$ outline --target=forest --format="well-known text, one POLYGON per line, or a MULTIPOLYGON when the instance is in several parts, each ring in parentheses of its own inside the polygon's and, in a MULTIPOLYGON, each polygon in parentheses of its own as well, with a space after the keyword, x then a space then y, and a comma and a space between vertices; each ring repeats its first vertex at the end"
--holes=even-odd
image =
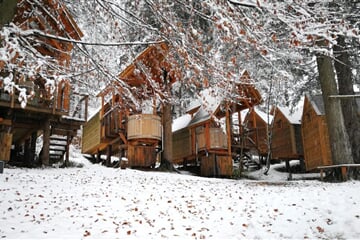
POLYGON ((359 75, 360 3, 355 0, 103 0, 0 0, 0 239, 283 239, 357 239, 360 235, 359 181, 360 153, 359 75), (248 165, 255 159, 255 166, 248 165))
MULTIPOLYGON (((269 113, 271 106, 286 106, 293 108, 306 94, 319 94, 323 96, 330 141, 333 164, 351 164, 360 162, 360 144, 359 117, 355 91, 358 81, 359 7, 357 1, 292 1, 230 0, 226 1, 210 0, 200 2, 188 0, 170 1, 79 1, 76 5, 71 1, 63 1, 83 34, 79 39, 67 33, 63 36, 58 36, 45 28, 24 30, 12 22, 16 7, 25 5, 24 1, 5 0, 1 2, 1 46, 0 50, 1 84, 4 91, 11 92, 14 88, 23 93, 18 99, 24 106, 30 96, 23 92, 14 75, 20 75, 26 81, 41 76, 49 88, 62 78, 70 79, 74 91, 84 92, 90 96, 90 106, 97 106, 96 93, 115 80, 125 88, 137 108, 141 108, 141 103, 136 101, 138 93, 116 76, 137 57, 147 46, 164 42, 170 46, 168 62, 171 66, 171 70, 176 76, 176 81, 169 86, 161 86, 150 77, 146 79, 149 89, 140 93, 144 96, 151 95, 170 107, 169 117, 174 118, 182 115, 195 98, 199 97, 199 93, 210 86, 221 89, 222 97, 230 101, 233 97, 231 89, 244 70, 250 71, 253 83, 260 91, 264 102, 261 108, 269 113), (46 39, 55 39, 60 42, 73 44, 71 55, 71 64, 62 65, 36 48, 34 44, 47 44, 46 39)), ((35 0, 28 3, 31 10, 27 17, 42 18, 38 15, 44 7, 43 1, 35 0)), ((48 11, 44 11, 56 22, 57 16, 48 11)))

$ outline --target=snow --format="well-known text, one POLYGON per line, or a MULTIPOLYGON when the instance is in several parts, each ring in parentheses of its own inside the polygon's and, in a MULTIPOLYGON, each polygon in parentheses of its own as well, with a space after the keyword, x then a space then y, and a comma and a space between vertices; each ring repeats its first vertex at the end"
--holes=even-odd
POLYGON ((176 132, 176 131, 184 128, 187 127, 191 120, 191 116, 190 114, 186 114, 178 118, 173 120, 172 125, 172 132, 176 132))
POLYGON ((8 239, 173 239, 307 239, 357 239, 360 235, 360 196, 358 192, 360 181, 350 181, 342 183, 327 183, 316 180, 303 180, 294 176, 295 181, 286 181, 287 174, 278 172, 274 167, 270 169, 269 175, 265 176, 260 171, 252 173, 253 177, 259 176, 259 180, 204 178, 187 174, 166 173, 128 169, 109 168, 96 164, 91 164, 78 153, 72 153, 71 160, 83 164, 84 167, 31 169, 21 168, 5 168, 4 173, 0 175, 1 208, 0 227, 0 237, 8 239))
POLYGON ((292 110, 291 109, 287 107, 277 106, 277 107, 284 115, 289 121, 290 123, 295 124, 301 124, 302 112, 303 114, 302 105, 301 107, 297 107, 292 110))

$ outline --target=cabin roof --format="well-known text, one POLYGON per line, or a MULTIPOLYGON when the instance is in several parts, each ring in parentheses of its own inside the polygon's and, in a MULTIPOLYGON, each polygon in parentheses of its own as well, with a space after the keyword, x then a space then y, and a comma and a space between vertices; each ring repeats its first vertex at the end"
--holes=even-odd
POLYGON ((48 1, 43 0, 35 4, 37 8, 36 15, 28 17, 30 13, 35 12, 31 9, 34 4, 27 3, 26 1, 21 1, 19 0, 17 6, 16 12, 13 21, 15 24, 27 29, 31 26, 30 29, 34 26, 37 26, 37 29, 46 28, 44 31, 49 32, 50 29, 54 30, 58 36, 67 37, 71 37, 72 39, 79 40, 84 36, 65 4, 58 0, 48 1), (46 16, 49 14, 49 10, 52 16, 46 16), (32 22, 36 22, 36 24, 31 24, 32 22), (28 22, 28 26, 24 23, 28 22))
MULTIPOLYGON (((121 80, 125 82, 129 85, 133 87, 139 87, 143 85, 149 85, 149 76, 153 80, 159 83, 163 83, 163 74, 162 69, 166 69, 170 75, 171 73, 172 73, 169 64, 163 63, 169 51, 169 47, 167 43, 163 42, 159 44, 153 44, 149 46, 137 56, 135 57, 134 61, 123 70, 118 76, 121 80), (148 69, 151 76, 142 70, 148 69)), ((174 76, 171 74, 170 79, 172 83, 174 80, 174 76)))
POLYGON ((317 115, 325 115, 325 111, 324 102, 322 96, 323 95, 314 95, 312 96, 308 94, 306 96, 311 104, 317 115))
POLYGON ((290 108, 286 107, 278 107, 279 109, 289 121, 292 124, 301 124, 302 109, 295 109, 295 111, 291 111, 290 108))
POLYGON ((190 114, 186 114, 182 116, 173 120, 172 125, 172 132, 175 132, 181 129, 186 128, 189 124, 191 120, 191 116, 190 114))
MULTIPOLYGON (((260 119, 266 123, 268 123, 268 124, 272 122, 273 118, 273 117, 270 113, 269 115, 263 111, 256 107, 252 110, 260 117, 260 119), (269 121, 268 119, 269 116, 269 121)), ((241 119, 242 123, 244 122, 249 112, 249 109, 245 109, 240 112, 241 114, 241 119)))
POLYGON ((300 101, 297 106, 296 106, 292 109, 291 109, 288 107, 283 106, 279 106, 273 107, 273 109, 271 111, 274 116, 274 110, 279 111, 283 114, 286 119, 291 123, 289 124, 301 124, 302 115, 303 111, 303 101, 300 101))
MULTIPOLYGON (((321 94, 315 95, 306 94, 306 96, 311 104, 317 115, 322 116, 320 115, 325 115, 325 108, 323 98, 321 94)), ((356 98, 356 100, 358 107, 358 111, 360 114, 360 98, 356 98)))

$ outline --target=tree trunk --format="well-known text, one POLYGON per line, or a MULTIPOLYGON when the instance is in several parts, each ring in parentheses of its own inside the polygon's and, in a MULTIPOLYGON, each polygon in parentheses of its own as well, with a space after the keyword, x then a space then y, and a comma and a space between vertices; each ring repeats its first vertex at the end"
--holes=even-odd
POLYGON ((6 24, 10 23, 13 20, 15 13, 18 0, 0 0, 0 29, 6 24))
MULTIPOLYGON (((355 163, 360 163, 360 117, 357 113, 358 107, 355 97, 350 99, 342 99, 341 104, 344 120, 345 125, 351 146, 353 158, 355 163)), ((354 95, 352 74, 351 65, 344 37, 339 35, 337 40, 338 44, 334 46, 334 50, 336 55, 337 62, 336 60, 334 64, 336 71, 338 80, 339 92, 340 95, 354 95)))
MULTIPOLYGON (((172 106, 170 102, 165 100, 163 103, 163 107, 162 122, 163 129, 162 146, 163 146, 161 158, 160 169, 161 170, 173 171, 174 169, 172 158, 173 153, 172 148, 173 150, 172 141, 172 113, 171 108, 172 106)), ((163 70, 164 88, 165 96, 167 93, 169 98, 171 94, 170 88, 170 84, 168 80, 168 74, 166 70, 163 70)))
POLYGON ((168 102, 164 102, 163 105, 162 125, 163 127, 163 137, 162 141, 163 147, 163 151, 161 157, 161 162, 160 169, 173 171, 172 154, 172 147, 173 149, 172 142, 172 123, 171 108, 171 104, 168 102))
MULTIPOLYGON (((341 105, 339 99, 329 98, 330 95, 338 95, 337 86, 332 59, 328 56, 321 54, 317 55, 317 65, 319 74, 319 78, 322 92, 325 109, 326 118, 328 129, 329 134, 332 157, 333 164, 353 163, 353 160, 351 152, 351 147, 346 130, 342 113, 341 105)), ((324 46, 324 43, 321 44, 324 46)))

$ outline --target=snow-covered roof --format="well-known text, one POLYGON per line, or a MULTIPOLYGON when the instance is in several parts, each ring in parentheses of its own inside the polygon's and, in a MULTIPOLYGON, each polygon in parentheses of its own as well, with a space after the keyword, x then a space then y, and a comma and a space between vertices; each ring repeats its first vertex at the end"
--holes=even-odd
POLYGON ((262 111, 262 110, 255 108, 255 110, 258 115, 264 122, 271 123, 273 119, 273 116, 262 111))
POLYGON ((325 115, 325 109, 323 100, 322 95, 315 95, 313 96, 307 95, 308 98, 317 115, 325 115))
MULTIPOLYGON (((257 108, 254 108, 254 110, 259 117, 265 122, 271 123, 273 119, 273 116, 271 115, 268 116, 268 114, 261 110, 257 108)), ((244 121, 246 117, 249 112, 249 109, 245 109, 240 112, 241 114, 241 119, 242 123, 244 121)))
POLYGON ((283 115, 288 119, 291 124, 301 124, 302 114, 303 114, 304 98, 302 97, 300 101, 294 106, 292 107, 280 106, 276 106, 276 109, 282 112, 283 115))
POLYGON ((301 124, 302 113, 303 111, 302 107, 296 107, 292 110, 289 110, 291 109, 287 107, 277 106, 277 109, 282 112, 287 119, 288 119, 291 124, 301 124))
MULTIPOLYGON (((320 93, 319 95, 307 95, 307 97, 309 100, 317 115, 325 115, 325 108, 324 104, 323 97, 320 93)), ((359 109, 358 111, 360 114, 360 98, 356 98, 357 104, 359 109)))
POLYGON ((173 120, 172 125, 172 132, 175 132, 188 126, 191 120, 191 116, 190 114, 186 114, 178 118, 173 120))

